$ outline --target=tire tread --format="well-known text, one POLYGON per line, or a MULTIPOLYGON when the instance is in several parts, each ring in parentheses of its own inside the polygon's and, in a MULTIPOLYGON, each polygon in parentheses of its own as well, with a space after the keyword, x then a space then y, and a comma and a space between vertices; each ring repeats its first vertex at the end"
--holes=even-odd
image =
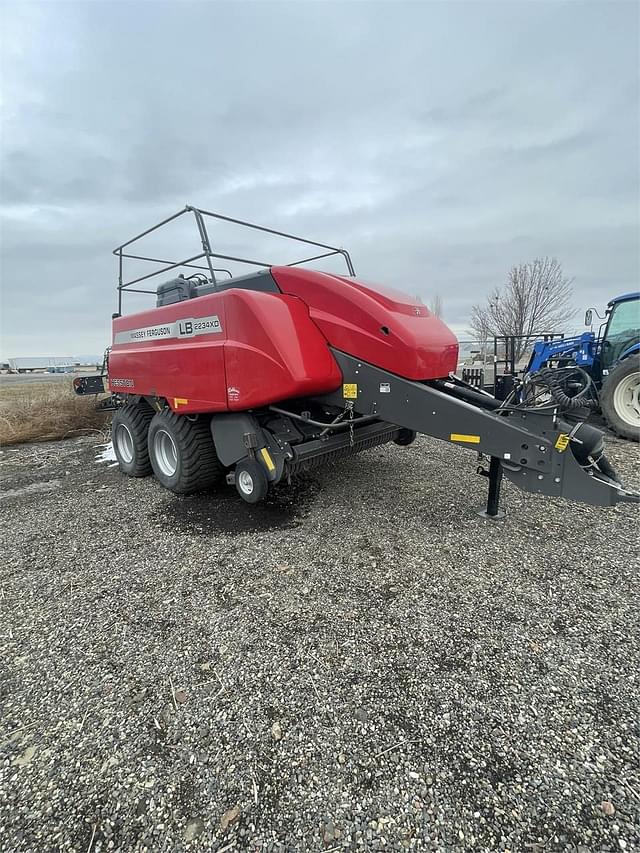
POLYGON ((125 470, 119 461, 120 469, 129 476, 138 478, 148 476, 152 473, 147 437, 149 426, 154 414, 150 408, 137 404, 127 403, 115 412, 112 422, 112 435, 114 425, 121 421, 129 427, 134 441, 134 459, 129 470, 125 470))
POLYGON ((615 410, 614 401, 614 395, 615 387, 620 378, 624 378, 629 372, 640 371, 640 355, 631 355, 616 365, 604 382, 600 395, 600 406, 604 417, 611 430, 621 437, 629 440, 640 441, 640 430, 632 426, 621 419, 615 410))
POLYGON ((175 487, 171 487, 173 491, 184 494, 205 490, 218 483, 224 477, 224 470, 217 456, 208 420, 201 418, 194 421, 183 415, 178 415, 168 409, 153 416, 155 421, 170 429, 175 438, 180 459, 180 475, 175 487))

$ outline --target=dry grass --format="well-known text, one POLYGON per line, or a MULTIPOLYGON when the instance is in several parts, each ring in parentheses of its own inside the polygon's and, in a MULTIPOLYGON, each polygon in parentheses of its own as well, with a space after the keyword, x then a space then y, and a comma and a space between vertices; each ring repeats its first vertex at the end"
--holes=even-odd
POLYGON ((71 388, 71 382, 57 381, 53 382, 8 384, 0 387, 0 445, 4 446, 33 441, 52 441, 90 432, 102 432, 106 427, 107 414, 95 411, 95 397, 84 398, 75 395, 71 388))

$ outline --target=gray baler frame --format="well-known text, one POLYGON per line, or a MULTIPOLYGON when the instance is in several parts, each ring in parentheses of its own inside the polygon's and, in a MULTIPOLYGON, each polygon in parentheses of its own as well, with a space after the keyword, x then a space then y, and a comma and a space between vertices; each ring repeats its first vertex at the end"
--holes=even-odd
POLYGON ((331 412, 327 421, 314 420, 309 413, 287 403, 271 406, 263 412, 243 412, 212 415, 211 429, 218 457, 228 469, 247 456, 254 456, 265 468, 269 482, 276 483, 301 470, 390 441, 408 443, 413 433, 423 433, 472 450, 490 459, 489 469, 478 467, 478 472, 489 477, 488 504, 482 515, 498 518, 501 479, 504 474, 524 491, 611 507, 619 501, 638 502, 640 496, 623 489, 602 454, 602 433, 579 420, 566 420, 556 407, 533 409, 509 407, 488 394, 478 392, 453 379, 426 383, 408 380, 341 352, 332 350, 344 378, 341 389, 306 402, 331 412), (287 423, 293 432, 295 423, 314 427, 314 434, 302 442, 289 439, 287 423), (264 421, 272 413, 284 419, 282 429, 269 428, 264 421))
MULTIPOLYGON (((619 502, 639 502, 640 496, 623 488, 602 454, 602 434, 594 428, 559 411, 558 407, 527 408, 508 406, 488 394, 474 390, 456 378, 426 382, 410 381, 332 348, 343 377, 342 387, 334 392, 308 401, 287 402, 258 411, 213 414, 209 422, 219 462, 230 469, 247 456, 256 458, 264 468, 268 481, 273 484, 317 465, 391 441, 406 445, 413 433, 422 433, 472 450, 491 459, 488 471, 480 466, 477 471, 489 478, 488 503, 482 515, 499 518, 500 487, 503 474, 524 491, 555 497, 561 497, 597 506, 611 506, 619 502), (318 406, 331 413, 326 421, 315 420, 299 406, 318 406), (287 421, 293 434, 296 423, 311 427, 303 441, 288 437, 287 421), (280 416, 286 426, 279 430, 268 428, 269 416, 280 416)), ((157 412, 167 404, 164 400, 117 393, 109 398, 109 408, 143 400, 157 412)), ((78 393, 97 393, 103 389, 101 376, 96 378, 102 387, 76 388, 78 393)), ((233 483, 234 474, 232 470, 226 479, 233 483)))
MULTIPOLYGON (((619 501, 639 502, 640 496, 627 490, 600 470, 596 459, 591 456, 587 442, 601 434, 581 421, 568 422, 556 407, 529 409, 506 406, 489 395, 462 387, 462 383, 439 380, 429 384, 408 380, 343 353, 333 350, 346 384, 357 387, 357 395, 353 401, 354 409, 361 416, 375 415, 382 420, 474 450, 491 458, 489 515, 496 515, 500 479, 502 472, 523 490, 555 497, 563 497, 595 505, 613 505, 619 501)), ((322 398, 323 402, 337 406, 345 400, 343 390, 322 398)))

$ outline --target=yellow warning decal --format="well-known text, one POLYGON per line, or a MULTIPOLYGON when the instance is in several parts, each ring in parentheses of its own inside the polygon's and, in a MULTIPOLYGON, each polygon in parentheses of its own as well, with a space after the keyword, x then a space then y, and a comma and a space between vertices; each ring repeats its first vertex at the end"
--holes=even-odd
POLYGON ((343 395, 344 399, 357 399, 358 393, 358 387, 356 383, 347 383, 343 385, 343 395))
POLYGON ((263 447, 260 452, 269 471, 275 471, 275 465, 269 452, 267 448, 263 447))
POLYGON ((181 405, 188 405, 189 401, 188 399, 182 398, 174 398, 174 408, 177 408, 176 409, 181 405))
POLYGON ((463 442, 463 443, 478 444, 480 443, 480 435, 471 435, 451 433, 450 436, 450 441, 463 442))
POLYGON ((564 452, 569 444, 570 439, 569 434, 561 433, 558 437, 555 443, 555 448, 560 452, 564 452))

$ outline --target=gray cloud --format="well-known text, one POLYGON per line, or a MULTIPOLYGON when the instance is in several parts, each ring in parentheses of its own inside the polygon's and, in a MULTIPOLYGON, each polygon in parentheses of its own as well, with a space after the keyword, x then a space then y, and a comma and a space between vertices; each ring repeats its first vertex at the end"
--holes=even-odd
MULTIPOLYGON (((99 351, 108 343, 116 270, 112 247, 187 202, 349 247, 361 275, 423 295, 443 294, 447 322, 463 330, 471 304, 504 278, 510 265, 549 253, 557 256, 575 281, 577 307, 603 304, 609 296, 639 286, 639 7, 632 3, 541 3, 188 3, 5 3, 2 7, 3 134, 1 148, 2 356, 99 351)), ((234 252, 279 259, 275 244, 216 227, 213 238, 234 252)), ((178 228, 176 251, 194 246, 178 228)), ((174 254, 172 245, 155 243, 159 256, 174 254)))

